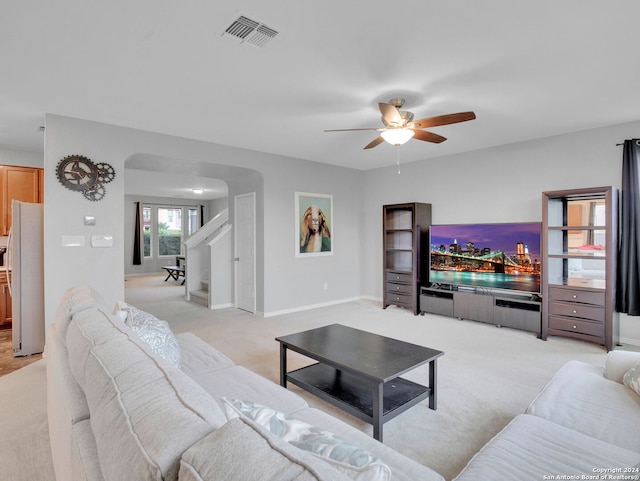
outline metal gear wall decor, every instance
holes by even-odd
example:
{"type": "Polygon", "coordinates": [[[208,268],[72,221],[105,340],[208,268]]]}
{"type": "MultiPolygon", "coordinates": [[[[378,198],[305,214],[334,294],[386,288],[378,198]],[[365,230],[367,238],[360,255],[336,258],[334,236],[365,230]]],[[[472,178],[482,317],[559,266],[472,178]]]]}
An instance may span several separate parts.
{"type": "Polygon", "coordinates": [[[90,201],[98,201],[103,199],[106,194],[106,191],[103,184],[111,182],[115,177],[115,170],[109,163],[100,163],[94,164],[89,158],[79,155],[69,155],[61,160],[58,164],[56,170],[56,175],[60,183],[70,190],[82,192],[83,196],[90,201]]]}

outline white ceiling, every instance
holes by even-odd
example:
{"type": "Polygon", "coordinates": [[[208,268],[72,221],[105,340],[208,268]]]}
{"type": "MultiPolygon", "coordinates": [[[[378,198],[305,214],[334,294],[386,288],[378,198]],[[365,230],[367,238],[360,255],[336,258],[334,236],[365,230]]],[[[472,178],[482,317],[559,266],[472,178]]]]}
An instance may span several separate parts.
{"type": "Polygon", "coordinates": [[[125,178],[125,193],[139,196],[162,197],[170,197],[201,200],[203,201],[227,197],[228,189],[227,183],[219,179],[204,176],[159,172],[127,168],[125,178]],[[203,189],[202,193],[198,194],[192,191],[196,189],[203,189]]]}
{"type": "Polygon", "coordinates": [[[476,112],[477,120],[431,129],[449,140],[439,145],[412,140],[400,149],[402,163],[640,119],[640,57],[638,51],[640,4],[637,0],[544,0],[530,1],[496,0],[298,1],[218,0],[114,0],[96,3],[83,0],[26,0],[4,2],[0,19],[0,147],[42,151],[42,133],[36,131],[47,112],[360,169],[394,165],[397,148],[385,143],[369,151],[362,148],[378,134],[374,132],[323,133],[324,129],[381,127],[377,103],[400,95],[417,118],[469,110],[476,112]],[[279,31],[278,36],[261,49],[220,35],[241,12],[279,31]]]}

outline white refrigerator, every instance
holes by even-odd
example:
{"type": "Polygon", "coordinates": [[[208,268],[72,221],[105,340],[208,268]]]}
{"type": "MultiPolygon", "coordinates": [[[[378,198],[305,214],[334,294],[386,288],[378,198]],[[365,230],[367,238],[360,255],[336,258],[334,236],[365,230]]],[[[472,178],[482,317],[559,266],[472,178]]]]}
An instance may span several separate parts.
{"type": "Polygon", "coordinates": [[[9,236],[8,243],[7,272],[9,276],[9,284],[12,301],[12,341],[14,357],[31,355],[43,352],[45,339],[44,306],[44,245],[43,204],[28,203],[12,200],[12,225],[9,236]]]}

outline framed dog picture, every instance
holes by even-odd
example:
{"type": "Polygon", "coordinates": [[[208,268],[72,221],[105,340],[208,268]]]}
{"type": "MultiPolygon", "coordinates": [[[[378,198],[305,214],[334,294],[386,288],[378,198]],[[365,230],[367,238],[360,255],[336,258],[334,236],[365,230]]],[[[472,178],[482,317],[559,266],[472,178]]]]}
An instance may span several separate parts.
{"type": "Polygon", "coordinates": [[[330,195],[295,192],[295,211],[296,233],[295,256],[300,257],[320,256],[333,254],[333,197],[330,195]]]}

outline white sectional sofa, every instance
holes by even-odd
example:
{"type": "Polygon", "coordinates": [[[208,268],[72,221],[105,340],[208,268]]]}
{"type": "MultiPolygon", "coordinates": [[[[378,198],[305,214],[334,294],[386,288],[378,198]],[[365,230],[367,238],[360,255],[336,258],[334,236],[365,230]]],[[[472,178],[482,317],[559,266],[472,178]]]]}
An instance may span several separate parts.
{"type": "Polygon", "coordinates": [[[603,479],[640,480],[640,395],[622,383],[624,374],[640,362],[640,352],[609,351],[604,368],[577,361],[570,361],[561,368],[528,408],[526,413],[518,416],[478,452],[454,481],[511,481],[516,480],[603,479]]]}
{"type": "Polygon", "coordinates": [[[184,481],[259,481],[356,480],[445,481],[438,473],[402,455],[358,430],[319,410],[311,408],[296,394],[240,366],[192,334],[166,335],[167,355],[142,331],[127,325],[120,314],[131,315],[131,310],[113,313],[88,286],[69,289],[61,301],[55,321],[48,329],[45,356],[47,371],[47,411],[54,468],[57,481],[179,480],[184,481]],[[231,406],[243,402],[266,406],[260,412],[260,419],[238,414],[231,406]],[[303,449],[290,440],[298,430],[309,435],[317,444],[303,449]],[[287,426],[287,437],[272,430],[275,424],[287,426]],[[269,407],[272,412],[267,424],[261,423],[269,407]]]}
{"type": "MultiPolygon", "coordinates": [[[[47,409],[54,468],[57,481],[177,480],[182,481],[339,481],[344,480],[445,481],[438,473],[394,451],[360,431],[319,410],[310,408],[301,397],[235,363],[190,332],[176,336],[154,323],[150,332],[144,322],[132,325],[129,318],[138,310],[122,305],[114,314],[89,286],[69,289],[60,303],[55,322],[49,327],[45,352],[47,371],[47,409]]],[[[640,479],[640,395],[622,383],[625,372],[640,362],[640,353],[611,351],[604,368],[573,360],[561,368],[525,412],[514,419],[475,455],[454,481],[534,481],[557,479],[640,479]]]]}

